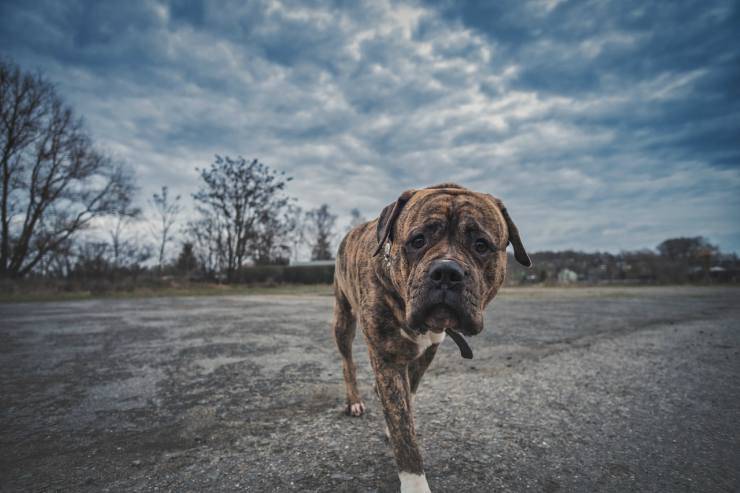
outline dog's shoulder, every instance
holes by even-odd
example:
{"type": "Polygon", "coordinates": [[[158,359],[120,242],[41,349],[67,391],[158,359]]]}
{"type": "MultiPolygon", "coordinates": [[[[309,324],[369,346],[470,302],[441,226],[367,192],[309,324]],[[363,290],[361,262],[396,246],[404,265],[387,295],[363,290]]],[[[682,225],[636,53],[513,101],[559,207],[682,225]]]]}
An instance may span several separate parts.
{"type": "Polygon", "coordinates": [[[378,219],[374,219],[356,226],[347,233],[340,243],[337,254],[337,259],[343,259],[350,260],[358,257],[371,256],[373,251],[376,247],[377,242],[375,233],[378,219]]]}
{"type": "Polygon", "coordinates": [[[377,218],[359,225],[348,232],[340,243],[337,253],[335,269],[335,282],[347,293],[358,293],[361,287],[355,285],[361,283],[367,285],[375,278],[375,271],[373,253],[377,246],[376,232],[377,226],[377,218]]]}

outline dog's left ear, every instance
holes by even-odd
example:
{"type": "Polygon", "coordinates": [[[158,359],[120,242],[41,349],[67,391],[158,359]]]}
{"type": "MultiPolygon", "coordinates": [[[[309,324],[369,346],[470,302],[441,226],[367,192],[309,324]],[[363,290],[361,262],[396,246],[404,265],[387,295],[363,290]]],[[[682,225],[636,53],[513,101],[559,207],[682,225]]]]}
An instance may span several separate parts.
{"type": "Polygon", "coordinates": [[[377,226],[376,235],[378,243],[377,250],[373,253],[373,257],[377,256],[382,249],[387,240],[393,241],[392,235],[395,223],[403,208],[413,195],[416,190],[407,190],[402,193],[394,203],[390,204],[383,209],[379,217],[377,226]]]}
{"type": "Polygon", "coordinates": [[[489,195],[497,206],[504,217],[507,226],[509,237],[509,241],[512,245],[514,249],[514,254],[517,261],[522,265],[526,267],[532,267],[532,262],[524,247],[517,227],[511,218],[505,206],[501,200],[496,198],[489,194],[489,195]]]}

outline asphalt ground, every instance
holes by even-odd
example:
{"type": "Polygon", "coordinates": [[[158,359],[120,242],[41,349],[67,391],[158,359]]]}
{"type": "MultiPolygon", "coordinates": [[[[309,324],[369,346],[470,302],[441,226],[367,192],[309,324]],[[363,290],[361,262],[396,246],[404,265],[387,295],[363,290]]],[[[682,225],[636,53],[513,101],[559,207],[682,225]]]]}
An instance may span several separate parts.
{"type": "MultiPolygon", "coordinates": [[[[329,327],[333,299],[320,296],[237,296],[0,304],[0,491],[398,491],[396,468],[382,432],[382,412],[372,390],[372,377],[361,335],[354,343],[360,383],[370,410],[361,418],[345,417],[341,368],[329,327]]],[[[416,418],[429,483],[434,492],[544,491],[621,492],[740,491],[740,288],[667,287],[660,288],[507,289],[488,308],[484,333],[469,340],[476,359],[462,360],[453,342],[446,339],[421,385],[416,404],[416,418]]]]}

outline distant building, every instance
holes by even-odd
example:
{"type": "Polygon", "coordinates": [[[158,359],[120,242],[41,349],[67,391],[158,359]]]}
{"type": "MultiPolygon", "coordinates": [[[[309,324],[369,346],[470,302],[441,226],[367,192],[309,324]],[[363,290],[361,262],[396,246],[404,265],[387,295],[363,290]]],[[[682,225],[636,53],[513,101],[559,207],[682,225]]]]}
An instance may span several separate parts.
{"type": "Polygon", "coordinates": [[[525,278],[526,282],[534,283],[538,282],[539,278],[540,277],[536,274],[532,273],[533,274],[527,274],[525,278]]]}
{"type": "Polygon", "coordinates": [[[562,269],[557,276],[557,282],[563,284],[567,284],[577,282],[578,278],[577,273],[569,269],[562,269]]]}
{"type": "Polygon", "coordinates": [[[291,261],[289,265],[292,266],[334,266],[336,261],[334,260],[316,260],[314,261],[291,261]]]}
{"type": "Polygon", "coordinates": [[[720,266],[714,266],[709,269],[709,278],[714,282],[733,283],[737,283],[740,279],[740,269],[727,268],[720,266]]]}

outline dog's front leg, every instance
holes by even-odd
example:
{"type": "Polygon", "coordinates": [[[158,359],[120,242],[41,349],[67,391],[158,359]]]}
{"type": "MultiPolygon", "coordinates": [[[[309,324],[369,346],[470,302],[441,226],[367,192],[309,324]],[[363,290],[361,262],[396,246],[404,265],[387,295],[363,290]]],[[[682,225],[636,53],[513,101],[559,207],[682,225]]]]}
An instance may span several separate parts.
{"type": "Polygon", "coordinates": [[[372,357],[375,372],[378,392],[383,408],[386,422],[390,436],[390,441],[398,467],[402,493],[428,493],[430,490],[424,474],[422,457],[417,443],[411,404],[409,382],[406,367],[388,363],[379,358],[372,357]]]}

